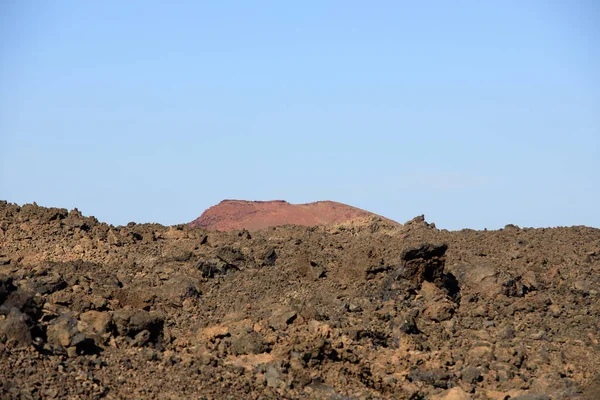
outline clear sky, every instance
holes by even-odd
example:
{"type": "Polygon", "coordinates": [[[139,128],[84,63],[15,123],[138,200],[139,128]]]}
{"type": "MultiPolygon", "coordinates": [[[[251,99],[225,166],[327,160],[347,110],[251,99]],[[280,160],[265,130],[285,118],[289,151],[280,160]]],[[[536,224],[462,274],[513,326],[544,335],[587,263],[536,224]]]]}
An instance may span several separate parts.
{"type": "Polygon", "coordinates": [[[0,2],[0,200],[78,209],[116,226],[131,221],[170,224],[192,221],[206,208],[226,198],[257,200],[284,199],[294,203],[333,200],[363,208],[402,222],[422,213],[441,228],[499,228],[511,222],[520,226],[600,225],[600,4],[596,1],[245,1],[8,1],[0,2]]]}

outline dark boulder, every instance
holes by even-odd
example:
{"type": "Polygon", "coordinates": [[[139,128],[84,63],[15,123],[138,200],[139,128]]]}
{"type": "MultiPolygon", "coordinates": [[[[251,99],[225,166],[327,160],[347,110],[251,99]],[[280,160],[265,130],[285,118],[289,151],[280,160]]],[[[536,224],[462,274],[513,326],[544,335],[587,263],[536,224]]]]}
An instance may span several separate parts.
{"type": "Polygon", "coordinates": [[[162,335],[164,323],[164,318],[162,314],[155,312],[150,312],[142,310],[137,310],[129,308],[126,308],[113,312],[113,318],[117,331],[120,335],[127,336],[131,338],[135,338],[137,334],[143,331],[148,331],[149,336],[147,341],[154,342],[158,341],[162,335]]]}
{"type": "Polygon", "coordinates": [[[0,321],[0,343],[13,343],[21,345],[28,345],[32,343],[32,337],[29,325],[32,321],[25,315],[15,310],[8,315],[8,317],[4,320],[0,321]]]}

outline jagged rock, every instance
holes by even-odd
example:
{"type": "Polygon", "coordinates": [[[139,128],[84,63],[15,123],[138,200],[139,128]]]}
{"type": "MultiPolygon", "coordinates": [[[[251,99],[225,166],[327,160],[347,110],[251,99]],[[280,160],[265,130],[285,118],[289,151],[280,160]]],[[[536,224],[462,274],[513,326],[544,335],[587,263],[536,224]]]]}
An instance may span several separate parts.
{"type": "Polygon", "coordinates": [[[277,259],[277,254],[275,250],[276,249],[271,248],[266,251],[266,252],[263,258],[262,265],[265,266],[270,266],[275,265],[275,263],[277,259]]]}
{"type": "Polygon", "coordinates": [[[395,271],[396,280],[402,279],[412,282],[415,288],[420,288],[423,281],[432,282],[441,285],[443,280],[444,268],[444,255],[448,247],[446,244],[422,244],[422,245],[404,250],[401,255],[401,259],[404,264],[395,271]]]}
{"type": "Polygon", "coordinates": [[[276,330],[283,330],[296,319],[297,315],[297,311],[282,307],[275,310],[269,319],[269,326],[276,330]]]}
{"type": "Polygon", "coordinates": [[[213,259],[209,260],[202,260],[196,265],[196,269],[200,270],[203,278],[213,278],[216,276],[223,275],[232,270],[238,270],[238,267],[225,261],[221,259],[213,259]]]}
{"type": "Polygon", "coordinates": [[[142,330],[142,331],[136,334],[131,342],[132,345],[137,346],[139,347],[144,345],[150,341],[151,337],[151,333],[147,330],[142,330]]]}
{"type": "Polygon", "coordinates": [[[419,215],[408,221],[404,223],[404,228],[408,229],[417,228],[424,228],[435,229],[435,224],[426,222],[425,217],[425,215],[419,215]]]}
{"type": "Polygon", "coordinates": [[[64,346],[65,348],[78,345],[85,340],[85,336],[79,331],[77,321],[71,314],[63,314],[56,319],[48,328],[47,333],[49,344],[64,346]]]}

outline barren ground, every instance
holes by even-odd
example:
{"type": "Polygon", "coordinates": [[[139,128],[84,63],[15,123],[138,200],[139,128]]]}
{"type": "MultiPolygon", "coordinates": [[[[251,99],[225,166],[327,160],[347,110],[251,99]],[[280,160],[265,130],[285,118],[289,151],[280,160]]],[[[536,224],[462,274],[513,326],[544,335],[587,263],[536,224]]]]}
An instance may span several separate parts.
{"type": "Polygon", "coordinates": [[[600,301],[600,230],[584,227],[541,229],[521,229],[512,225],[497,231],[443,231],[418,218],[400,226],[374,216],[344,224],[313,227],[287,226],[254,231],[213,232],[184,225],[169,227],[152,224],[113,227],[74,211],[0,203],[0,395],[4,398],[157,398],[254,399],[265,398],[364,399],[597,399],[600,388],[600,301]]]}

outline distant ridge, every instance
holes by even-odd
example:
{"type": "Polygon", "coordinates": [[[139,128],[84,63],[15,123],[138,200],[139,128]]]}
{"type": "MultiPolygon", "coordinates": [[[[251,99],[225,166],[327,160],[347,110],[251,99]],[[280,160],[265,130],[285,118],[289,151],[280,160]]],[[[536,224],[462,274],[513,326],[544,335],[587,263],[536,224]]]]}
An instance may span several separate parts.
{"type": "Polygon", "coordinates": [[[219,204],[207,209],[200,217],[188,224],[193,227],[198,227],[208,230],[228,231],[245,229],[251,231],[258,230],[274,226],[289,225],[315,226],[320,225],[340,224],[358,220],[363,220],[370,217],[378,217],[393,224],[397,223],[367,211],[337,202],[329,201],[320,201],[304,204],[291,204],[283,200],[261,201],[233,200],[222,200],[219,204]]]}

